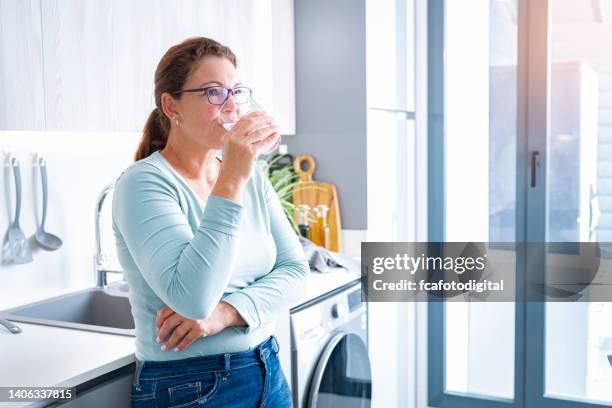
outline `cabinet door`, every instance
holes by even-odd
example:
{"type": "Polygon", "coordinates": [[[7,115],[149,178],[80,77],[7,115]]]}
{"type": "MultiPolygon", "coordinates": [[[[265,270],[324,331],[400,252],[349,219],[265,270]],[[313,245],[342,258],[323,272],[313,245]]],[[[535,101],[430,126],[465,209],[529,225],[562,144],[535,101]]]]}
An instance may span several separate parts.
{"type": "Polygon", "coordinates": [[[218,8],[212,2],[190,0],[178,2],[135,0],[127,2],[120,0],[106,0],[94,2],[83,2],[79,0],[59,0],[45,4],[43,11],[43,25],[46,38],[54,39],[45,42],[46,86],[46,92],[53,97],[53,105],[46,108],[55,121],[48,123],[48,130],[140,131],[154,106],[154,73],[159,61],[168,48],[188,37],[208,35],[212,36],[223,27],[218,8]]]}
{"type": "Polygon", "coordinates": [[[63,408],[79,408],[100,407],[129,408],[131,405],[130,395],[131,391],[133,364],[130,364],[131,370],[120,369],[121,374],[90,389],[78,393],[74,399],[59,405],[63,408]]]}
{"type": "MultiPolygon", "coordinates": [[[[120,130],[131,130],[119,125],[117,118],[118,107],[113,105],[116,92],[132,102],[133,87],[118,90],[114,81],[116,54],[113,32],[115,25],[113,18],[114,3],[110,1],[85,2],[74,0],[57,0],[53,1],[42,1],[41,15],[43,38],[46,130],[120,130]]],[[[120,69],[129,69],[127,64],[120,69]]]]}
{"type": "Polygon", "coordinates": [[[0,1],[0,130],[21,130],[25,129],[42,130],[45,125],[43,83],[42,40],[40,20],[40,0],[25,0],[21,1],[0,1]]]}
{"type": "Polygon", "coordinates": [[[128,2],[117,0],[86,2],[78,0],[57,0],[42,2],[42,21],[47,130],[140,131],[154,104],[154,71],[161,57],[169,47],[191,36],[208,36],[230,46],[238,57],[240,79],[254,89],[255,96],[265,109],[277,116],[284,134],[295,134],[295,120],[293,46],[293,10],[290,0],[263,0],[255,5],[249,0],[240,0],[229,2],[186,0],[178,2],[136,0],[128,2]]]}
{"type": "Polygon", "coordinates": [[[295,86],[293,40],[293,0],[259,0],[256,5],[250,0],[223,2],[212,0],[185,0],[178,2],[155,0],[105,0],[84,2],[80,0],[0,1],[0,130],[97,131],[140,131],[154,106],[154,73],[158,62],[169,47],[193,36],[211,37],[231,47],[238,57],[239,78],[254,89],[254,95],[264,108],[278,119],[283,134],[295,134],[295,86]]]}

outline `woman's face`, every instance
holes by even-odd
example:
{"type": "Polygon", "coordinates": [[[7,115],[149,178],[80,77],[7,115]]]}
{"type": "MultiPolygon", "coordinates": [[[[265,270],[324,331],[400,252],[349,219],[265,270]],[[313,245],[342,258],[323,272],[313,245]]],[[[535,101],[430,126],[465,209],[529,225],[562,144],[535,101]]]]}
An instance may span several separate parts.
{"type": "MultiPolygon", "coordinates": [[[[180,122],[178,126],[172,120],[172,125],[174,129],[203,147],[211,149],[221,149],[223,145],[223,139],[227,132],[217,121],[217,117],[221,109],[221,105],[214,105],[209,102],[207,96],[200,92],[184,92],[179,99],[174,100],[176,110],[180,118],[180,122]]],[[[191,74],[182,89],[192,89],[218,85],[228,88],[232,88],[238,85],[236,77],[236,70],[234,66],[228,59],[220,57],[205,57],[198,63],[196,68],[191,74]]]]}

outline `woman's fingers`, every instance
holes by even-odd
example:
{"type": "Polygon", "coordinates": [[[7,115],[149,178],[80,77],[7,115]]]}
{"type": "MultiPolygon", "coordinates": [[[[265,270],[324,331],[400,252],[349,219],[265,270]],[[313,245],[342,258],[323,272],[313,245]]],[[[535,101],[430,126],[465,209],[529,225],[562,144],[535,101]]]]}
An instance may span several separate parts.
{"type": "Polygon", "coordinates": [[[175,313],[164,320],[158,332],[158,342],[164,341],[177,326],[179,326],[184,319],[183,317],[175,313]]]}
{"type": "Polygon", "coordinates": [[[250,144],[254,144],[258,143],[263,142],[268,138],[279,132],[278,125],[274,124],[272,125],[257,129],[253,131],[245,137],[245,143],[250,144]]]}
{"type": "Polygon", "coordinates": [[[233,200],[240,201],[242,190],[244,186],[250,177],[253,171],[259,150],[253,144],[267,137],[278,130],[272,118],[260,112],[247,115],[238,122],[227,134],[224,139],[223,155],[224,157],[217,183],[212,193],[233,200]]]}
{"type": "Polygon", "coordinates": [[[160,350],[166,351],[174,348],[176,352],[182,350],[202,335],[202,331],[198,321],[186,318],[176,313],[170,309],[171,313],[163,309],[160,309],[156,323],[159,324],[157,342],[164,342],[160,350]]]}
{"type": "MultiPolygon", "coordinates": [[[[162,351],[166,351],[172,349],[175,351],[182,351],[200,337],[205,337],[214,335],[220,332],[226,328],[230,321],[234,322],[239,314],[233,307],[225,302],[220,302],[210,316],[204,320],[195,320],[186,318],[168,308],[171,314],[166,310],[161,309],[158,313],[158,317],[166,316],[165,320],[161,321],[161,326],[159,330],[158,342],[163,342],[162,351]],[[228,313],[234,317],[228,320],[228,313]]],[[[239,322],[244,323],[241,317],[239,322]]]]}
{"type": "Polygon", "coordinates": [[[265,138],[268,135],[275,130],[279,129],[273,117],[269,116],[262,112],[253,112],[240,119],[240,120],[234,127],[232,131],[232,137],[242,144],[249,145],[260,140],[265,138]]]}
{"type": "Polygon", "coordinates": [[[197,330],[191,329],[183,338],[177,346],[176,345],[175,351],[181,351],[183,350],[191,344],[197,339],[201,337],[200,332],[199,334],[197,330]]]}
{"type": "Polygon", "coordinates": [[[272,148],[272,147],[276,147],[280,140],[280,132],[276,131],[262,140],[254,144],[258,150],[258,152],[263,152],[268,150],[272,148]]]}
{"type": "Polygon", "coordinates": [[[156,328],[159,330],[160,327],[163,323],[166,318],[175,313],[172,309],[167,306],[162,307],[157,313],[156,320],[156,328]]]}
{"type": "Polygon", "coordinates": [[[232,130],[237,134],[243,136],[248,135],[252,131],[258,128],[271,125],[274,123],[274,118],[265,114],[264,112],[251,112],[240,119],[236,124],[232,130]]]}
{"type": "Polygon", "coordinates": [[[175,327],[172,334],[169,339],[165,341],[161,349],[164,351],[169,350],[173,348],[192,330],[193,326],[189,320],[185,319],[180,322],[180,324],[176,327],[175,327]]]}

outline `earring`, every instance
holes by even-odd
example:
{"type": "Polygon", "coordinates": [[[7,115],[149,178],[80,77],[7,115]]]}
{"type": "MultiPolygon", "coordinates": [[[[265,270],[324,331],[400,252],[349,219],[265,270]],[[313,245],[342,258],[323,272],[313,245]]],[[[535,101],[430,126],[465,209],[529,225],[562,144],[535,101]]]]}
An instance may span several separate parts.
{"type": "Polygon", "coordinates": [[[174,118],[175,122],[175,123],[178,127],[179,123],[179,120],[178,116],[174,118]]]}

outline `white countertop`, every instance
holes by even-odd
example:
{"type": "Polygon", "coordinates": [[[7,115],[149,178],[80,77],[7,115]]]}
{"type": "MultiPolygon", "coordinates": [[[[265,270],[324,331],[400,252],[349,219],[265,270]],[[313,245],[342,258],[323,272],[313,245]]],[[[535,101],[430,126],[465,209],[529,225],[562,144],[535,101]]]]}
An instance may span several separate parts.
{"type": "Polygon", "coordinates": [[[303,296],[291,305],[292,309],[311,300],[319,297],[335,289],[343,286],[360,278],[360,264],[359,260],[339,254],[334,255],[346,265],[348,269],[340,268],[335,268],[331,273],[320,273],[316,271],[311,271],[306,286],[306,290],[303,296]]]}
{"type": "MultiPolygon", "coordinates": [[[[16,322],[24,330],[19,334],[12,334],[2,328],[0,332],[0,386],[7,387],[42,386],[76,386],[107,373],[135,362],[134,351],[134,337],[16,322]]],[[[359,262],[351,257],[342,259],[349,265],[349,270],[341,268],[336,269],[332,272],[324,274],[314,271],[309,275],[305,295],[293,304],[292,308],[298,306],[354,281],[359,278],[359,262]]],[[[0,403],[0,407],[17,407],[38,404],[34,403],[0,403]]]]}
{"type": "MultiPolygon", "coordinates": [[[[0,330],[0,386],[7,387],[65,386],[73,387],[134,362],[134,337],[78,330],[17,322],[23,333],[13,334],[4,329],[0,330]]],[[[5,403],[0,402],[0,407],[15,407],[31,405],[36,403],[5,403]]]]}

